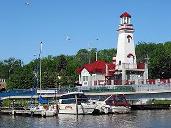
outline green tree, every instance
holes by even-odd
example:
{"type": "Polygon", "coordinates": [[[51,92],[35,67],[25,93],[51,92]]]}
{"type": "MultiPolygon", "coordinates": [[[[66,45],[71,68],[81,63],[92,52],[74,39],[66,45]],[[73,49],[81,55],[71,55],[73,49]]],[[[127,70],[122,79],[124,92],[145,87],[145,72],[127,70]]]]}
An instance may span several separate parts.
{"type": "Polygon", "coordinates": [[[98,51],[98,58],[99,60],[103,60],[107,62],[112,62],[112,58],[116,56],[116,49],[106,49],[98,51]]]}

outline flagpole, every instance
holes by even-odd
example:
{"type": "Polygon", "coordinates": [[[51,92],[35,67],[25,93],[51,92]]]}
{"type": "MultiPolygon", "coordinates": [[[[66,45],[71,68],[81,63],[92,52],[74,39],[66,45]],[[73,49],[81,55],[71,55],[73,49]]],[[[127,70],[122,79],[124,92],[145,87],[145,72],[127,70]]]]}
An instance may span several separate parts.
{"type": "Polygon", "coordinates": [[[41,94],[41,87],[42,89],[41,84],[42,84],[41,79],[41,59],[42,47],[42,42],[40,43],[40,47],[39,60],[39,76],[40,74],[39,78],[40,90],[40,96],[41,94]]]}

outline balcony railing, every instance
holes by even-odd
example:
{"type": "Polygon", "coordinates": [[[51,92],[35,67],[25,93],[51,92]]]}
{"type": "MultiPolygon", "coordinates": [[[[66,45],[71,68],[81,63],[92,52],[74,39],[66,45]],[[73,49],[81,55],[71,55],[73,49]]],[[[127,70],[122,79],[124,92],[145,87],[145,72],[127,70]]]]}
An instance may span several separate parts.
{"type": "Polygon", "coordinates": [[[120,69],[118,70],[125,69],[137,69],[137,64],[131,64],[127,63],[123,63],[120,65],[116,65],[116,69],[120,69]]]}

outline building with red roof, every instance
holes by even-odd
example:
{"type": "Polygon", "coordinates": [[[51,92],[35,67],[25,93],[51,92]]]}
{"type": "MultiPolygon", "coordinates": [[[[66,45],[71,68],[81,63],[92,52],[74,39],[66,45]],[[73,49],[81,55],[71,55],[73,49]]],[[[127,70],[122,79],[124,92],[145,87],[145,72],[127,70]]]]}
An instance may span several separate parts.
{"type": "Polygon", "coordinates": [[[94,62],[89,64],[85,64],[81,67],[76,69],[76,71],[79,75],[79,84],[82,84],[84,86],[91,85],[95,85],[104,84],[104,80],[105,81],[107,77],[112,76],[113,76],[113,75],[115,71],[115,64],[111,63],[108,63],[104,61],[103,61],[98,60],[94,62]]]}

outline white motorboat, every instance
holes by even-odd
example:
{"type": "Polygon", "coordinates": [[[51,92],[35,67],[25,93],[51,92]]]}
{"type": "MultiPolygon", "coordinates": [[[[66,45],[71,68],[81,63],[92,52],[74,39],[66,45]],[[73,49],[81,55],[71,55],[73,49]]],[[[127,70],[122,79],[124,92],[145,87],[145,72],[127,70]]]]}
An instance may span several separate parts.
{"type": "Polygon", "coordinates": [[[94,102],[90,102],[88,98],[85,96],[83,92],[73,92],[65,94],[60,97],[58,106],[59,110],[59,114],[92,114],[96,107],[96,104],[94,102]]]}
{"type": "Polygon", "coordinates": [[[96,107],[100,112],[101,113],[106,113],[104,114],[113,113],[129,113],[131,109],[130,110],[130,106],[129,104],[124,96],[125,95],[118,94],[120,95],[112,95],[108,97],[108,98],[103,101],[97,101],[97,107],[96,107]]]}

